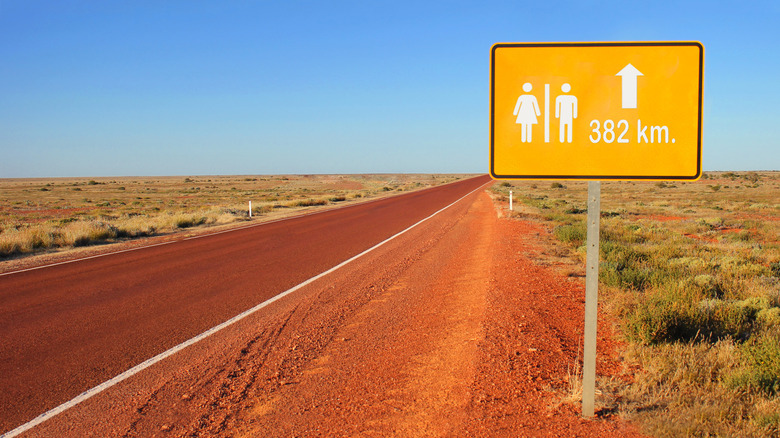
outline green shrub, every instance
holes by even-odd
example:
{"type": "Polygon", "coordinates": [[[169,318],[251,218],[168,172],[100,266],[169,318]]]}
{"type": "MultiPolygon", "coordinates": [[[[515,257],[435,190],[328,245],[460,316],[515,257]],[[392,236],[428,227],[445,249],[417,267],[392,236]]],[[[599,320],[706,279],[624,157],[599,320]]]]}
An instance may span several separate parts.
{"type": "Polygon", "coordinates": [[[695,323],[696,310],[689,303],[664,295],[662,296],[655,296],[638,305],[634,312],[628,315],[625,324],[625,332],[629,340],[647,345],[652,345],[669,342],[676,340],[692,339],[699,333],[695,323]]]}
{"type": "Polygon", "coordinates": [[[763,327],[767,328],[780,327],[780,307],[772,307],[759,310],[756,314],[756,321],[760,323],[763,327]]]}
{"type": "Polygon", "coordinates": [[[606,240],[600,243],[601,262],[599,271],[600,281],[605,285],[638,290],[643,290],[651,284],[652,277],[654,272],[647,266],[648,256],[630,246],[621,245],[610,240],[606,240]]]}
{"type": "Polygon", "coordinates": [[[599,276],[600,282],[606,285],[640,291],[649,286],[651,281],[651,272],[647,269],[632,267],[625,267],[621,269],[617,268],[613,263],[600,263],[599,276]]]}
{"type": "Polygon", "coordinates": [[[730,234],[729,237],[730,240],[738,242],[749,242],[754,239],[753,238],[752,233],[746,230],[742,230],[735,233],[730,234]]]}
{"type": "Polygon", "coordinates": [[[776,261],[771,263],[770,264],[770,270],[773,276],[776,277],[780,277],[780,261],[776,261]]]}
{"type": "Polygon", "coordinates": [[[625,324],[625,333],[630,340],[648,345],[682,341],[691,341],[697,339],[710,341],[719,339],[730,338],[741,340],[747,339],[756,327],[757,316],[765,306],[765,302],[757,299],[749,299],[741,301],[727,301],[716,299],[699,299],[701,291],[680,287],[670,287],[655,291],[640,301],[634,311],[628,313],[625,324]]]}
{"type": "Polygon", "coordinates": [[[583,209],[575,207],[570,207],[565,210],[564,209],[564,213],[569,214],[580,214],[585,213],[588,211],[585,209],[583,209]]]}
{"type": "Polygon", "coordinates": [[[582,246],[586,240],[587,234],[585,223],[578,223],[567,225],[563,225],[556,227],[553,231],[554,236],[559,240],[576,248],[582,246]]]}
{"type": "Polygon", "coordinates": [[[546,210],[551,208],[549,203],[544,200],[548,197],[544,196],[539,197],[527,197],[521,198],[522,202],[531,207],[537,208],[542,210],[546,210]]]}
{"type": "Polygon", "coordinates": [[[557,213],[553,211],[553,212],[543,214],[542,217],[545,221],[555,222],[564,225],[570,225],[576,223],[577,219],[565,214],[557,213]]]}
{"type": "Polygon", "coordinates": [[[725,292],[721,283],[713,275],[706,274],[695,275],[692,280],[689,279],[691,286],[699,288],[704,296],[708,298],[723,298],[725,292]]]}
{"type": "Polygon", "coordinates": [[[740,353],[746,365],[744,368],[730,376],[726,383],[731,387],[771,394],[780,394],[780,336],[765,335],[746,344],[741,348],[740,353]]]}
{"type": "Polygon", "coordinates": [[[698,317],[701,332],[709,338],[714,338],[719,339],[727,337],[731,337],[740,340],[747,339],[752,330],[756,317],[757,309],[742,302],[738,302],[717,300],[711,300],[714,305],[699,306],[702,313],[698,317]]]}
{"type": "Polygon", "coordinates": [[[643,243],[647,241],[647,238],[644,234],[645,230],[639,224],[627,224],[622,227],[614,226],[605,226],[601,231],[601,240],[604,242],[611,242],[615,244],[630,244],[643,243]]]}

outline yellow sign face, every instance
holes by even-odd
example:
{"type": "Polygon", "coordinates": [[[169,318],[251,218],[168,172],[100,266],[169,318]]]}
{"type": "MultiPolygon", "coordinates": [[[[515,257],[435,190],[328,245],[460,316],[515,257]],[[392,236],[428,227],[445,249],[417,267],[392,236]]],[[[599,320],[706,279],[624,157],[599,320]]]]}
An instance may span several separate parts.
{"type": "Polygon", "coordinates": [[[660,42],[656,43],[498,43],[491,48],[491,119],[490,157],[491,175],[496,179],[676,180],[695,180],[701,176],[701,134],[704,48],[699,42],[660,42]]]}

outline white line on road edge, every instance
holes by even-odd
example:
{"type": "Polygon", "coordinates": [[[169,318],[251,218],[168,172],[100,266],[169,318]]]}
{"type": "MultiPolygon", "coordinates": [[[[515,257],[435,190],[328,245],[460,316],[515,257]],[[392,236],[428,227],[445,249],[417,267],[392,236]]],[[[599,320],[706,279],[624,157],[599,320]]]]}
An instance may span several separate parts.
{"type": "Polygon", "coordinates": [[[149,367],[186,348],[230,326],[276,301],[339,269],[402,235],[454,205],[494,181],[490,181],[465,195],[457,200],[402,231],[329,269],[259,304],[228,320],[135,366],[109,380],[98,385],[82,393],[76,397],[42,414],[30,421],[0,436],[0,438],[9,438],[14,437],[30,429],[113,386],[149,367]]]}

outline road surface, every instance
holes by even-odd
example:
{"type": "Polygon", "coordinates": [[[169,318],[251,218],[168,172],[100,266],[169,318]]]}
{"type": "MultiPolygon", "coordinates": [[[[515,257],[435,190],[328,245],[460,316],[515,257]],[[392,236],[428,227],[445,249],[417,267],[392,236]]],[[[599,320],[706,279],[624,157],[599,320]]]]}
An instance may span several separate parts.
{"type": "Polygon", "coordinates": [[[486,175],[446,185],[348,207],[195,239],[184,239],[152,247],[0,276],[0,432],[5,432],[146,360],[332,267],[401,231],[488,182],[486,175]]]}

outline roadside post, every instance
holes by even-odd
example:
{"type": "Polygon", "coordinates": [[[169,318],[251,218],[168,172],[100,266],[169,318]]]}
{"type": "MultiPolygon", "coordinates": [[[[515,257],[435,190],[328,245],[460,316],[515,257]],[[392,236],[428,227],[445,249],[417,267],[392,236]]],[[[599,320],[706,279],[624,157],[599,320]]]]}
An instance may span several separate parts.
{"type": "Polygon", "coordinates": [[[583,366],[582,405],[582,416],[587,417],[593,416],[595,411],[595,373],[596,351],[598,285],[599,263],[600,209],[600,197],[601,185],[600,181],[588,181],[588,192],[586,252],[586,283],[584,321],[583,366]]]}
{"type": "Polygon", "coordinates": [[[250,199],[248,209],[248,216],[251,220],[252,216],[252,202],[250,199]]]}
{"type": "MultiPolygon", "coordinates": [[[[595,416],[595,399],[601,181],[695,181],[701,176],[701,145],[704,47],[698,42],[600,42],[596,43],[495,43],[491,49],[490,84],[490,175],[497,180],[588,180],[586,259],[586,281],[584,317],[582,417],[595,416]]],[[[512,210],[512,194],[510,190],[510,210],[512,210]]]]}

